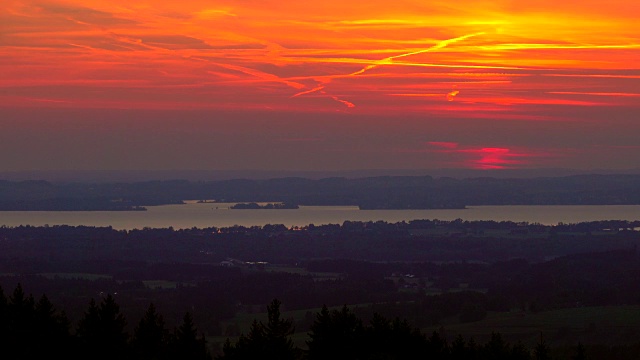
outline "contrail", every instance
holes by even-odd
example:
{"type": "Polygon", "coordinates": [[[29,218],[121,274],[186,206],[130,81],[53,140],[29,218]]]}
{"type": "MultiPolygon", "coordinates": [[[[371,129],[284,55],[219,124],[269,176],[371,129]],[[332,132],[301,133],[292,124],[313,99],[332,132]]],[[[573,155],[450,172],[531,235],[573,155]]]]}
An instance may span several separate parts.
{"type": "Polygon", "coordinates": [[[290,97],[292,98],[307,94],[319,91],[325,88],[324,87],[322,84],[321,86],[319,86],[310,90],[300,92],[293,95],[290,97]]]}
{"type": "Polygon", "coordinates": [[[352,76],[358,75],[363,73],[378,66],[382,65],[386,65],[393,64],[393,60],[395,59],[424,53],[429,52],[443,48],[453,43],[467,39],[473,37],[486,34],[485,32],[479,32],[477,33],[473,33],[450,39],[444,40],[433,46],[426,49],[421,50],[402,54],[388,57],[380,60],[373,64],[367,66],[360,70],[350,74],[352,76]]]}
{"type": "Polygon", "coordinates": [[[325,86],[323,84],[312,89],[305,91],[300,92],[293,95],[290,97],[292,98],[311,93],[318,92],[326,96],[328,96],[333,100],[338,102],[350,108],[356,107],[354,106],[356,105],[348,101],[340,99],[338,96],[332,95],[327,94],[324,90],[325,86]]]}
{"type": "Polygon", "coordinates": [[[348,101],[344,100],[341,99],[336,96],[331,95],[333,96],[331,96],[332,99],[345,105],[350,108],[354,108],[355,106],[356,105],[348,101]]]}
{"type": "MultiPolygon", "coordinates": [[[[400,58],[429,52],[443,48],[453,43],[477,36],[487,34],[484,32],[479,32],[475,33],[469,34],[441,41],[433,46],[422,50],[405,53],[388,57],[377,61],[373,64],[368,65],[360,70],[350,74],[339,76],[338,77],[356,76],[376,67],[382,65],[389,65],[393,64],[393,60],[400,58]]],[[[319,91],[323,94],[328,94],[324,91],[325,85],[321,85],[310,90],[304,91],[294,94],[291,98],[319,91]]],[[[355,107],[355,104],[345,100],[339,99],[337,96],[329,95],[332,99],[345,105],[350,108],[355,107]]],[[[456,90],[447,94],[447,100],[452,102],[453,98],[460,92],[456,90]]],[[[325,84],[329,83],[331,79],[329,78],[325,83],[325,84]]]]}
{"type": "Polygon", "coordinates": [[[237,71],[245,74],[253,76],[265,81],[278,82],[297,89],[301,89],[305,87],[305,85],[293,81],[289,81],[272,74],[261,71],[251,68],[244,67],[236,65],[227,64],[221,63],[213,63],[218,66],[229,69],[237,71]]]}

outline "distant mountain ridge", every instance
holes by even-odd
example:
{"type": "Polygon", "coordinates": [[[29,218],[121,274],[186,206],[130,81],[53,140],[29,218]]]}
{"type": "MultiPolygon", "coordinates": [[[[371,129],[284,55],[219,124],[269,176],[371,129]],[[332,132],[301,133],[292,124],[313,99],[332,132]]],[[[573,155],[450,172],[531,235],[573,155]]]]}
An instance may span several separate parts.
{"type": "Polygon", "coordinates": [[[586,174],[556,177],[516,178],[480,177],[464,178],[421,176],[384,176],[353,178],[333,177],[318,179],[291,177],[264,179],[241,179],[206,181],[162,180],[134,182],[89,182],[53,183],[41,180],[33,181],[0,181],[0,210],[143,210],[144,206],[181,203],[185,200],[214,200],[222,202],[279,202],[294,205],[356,205],[363,209],[459,209],[473,205],[640,205],[640,174],[625,174],[603,175],[586,174]]]}
{"type": "Polygon", "coordinates": [[[634,169],[580,169],[558,168],[528,169],[489,169],[491,170],[444,168],[440,169],[367,169],[347,170],[289,171],[269,170],[126,170],[93,170],[79,171],[65,170],[33,171],[10,171],[0,172],[0,179],[15,181],[36,180],[43,180],[56,183],[73,182],[128,182],[182,179],[192,181],[208,181],[242,179],[267,179],[293,177],[298,177],[318,180],[318,179],[335,177],[356,178],[384,176],[422,176],[464,178],[481,177],[518,178],[553,177],[580,175],[590,175],[640,174],[640,168],[634,169]]]}

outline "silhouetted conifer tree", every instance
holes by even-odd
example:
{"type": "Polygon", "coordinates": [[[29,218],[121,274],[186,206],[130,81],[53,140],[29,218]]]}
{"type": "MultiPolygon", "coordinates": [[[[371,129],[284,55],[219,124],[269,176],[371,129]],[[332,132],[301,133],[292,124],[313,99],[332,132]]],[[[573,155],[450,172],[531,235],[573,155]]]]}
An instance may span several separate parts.
{"type": "Polygon", "coordinates": [[[33,295],[26,296],[22,288],[21,284],[18,284],[11,295],[7,306],[8,316],[9,331],[7,339],[7,351],[10,359],[29,359],[33,357],[34,347],[29,345],[33,344],[33,331],[35,312],[35,307],[33,295]]]}
{"type": "Polygon", "coordinates": [[[500,333],[493,332],[490,339],[482,348],[481,355],[481,359],[486,359],[497,360],[508,359],[510,355],[510,347],[505,341],[500,333]]]}
{"type": "Polygon", "coordinates": [[[293,322],[291,320],[282,318],[280,311],[281,302],[275,298],[267,307],[268,320],[265,328],[265,334],[268,345],[266,349],[266,357],[271,359],[288,360],[295,360],[298,356],[298,349],[295,348],[292,341],[291,336],[294,332],[293,322]]]}
{"type": "Polygon", "coordinates": [[[470,338],[467,343],[467,351],[469,355],[467,359],[465,360],[478,359],[479,359],[479,347],[473,338],[470,338]]]}
{"type": "MultiPolygon", "coordinates": [[[[391,323],[391,346],[396,349],[394,357],[398,359],[423,359],[428,355],[427,344],[427,340],[420,330],[410,326],[406,319],[402,320],[395,318],[391,323]]],[[[448,355],[448,349],[445,345],[445,349],[441,352],[443,356],[448,355]]]]}
{"type": "Polygon", "coordinates": [[[5,349],[7,344],[8,344],[9,328],[8,305],[8,301],[1,286],[0,287],[0,349],[5,349]]]}
{"type": "Polygon", "coordinates": [[[339,310],[329,311],[325,304],[320,311],[316,314],[316,318],[310,329],[309,335],[310,339],[307,343],[308,349],[307,355],[310,360],[333,359],[355,359],[362,345],[364,328],[361,320],[348,309],[346,305],[339,310]]]}
{"type": "Polygon", "coordinates": [[[376,313],[373,317],[369,326],[365,328],[365,338],[360,350],[358,358],[371,359],[422,359],[430,355],[427,340],[419,330],[411,327],[406,320],[401,320],[397,318],[391,321],[376,313]]]}
{"type": "Polygon", "coordinates": [[[378,313],[374,313],[369,325],[365,330],[366,339],[367,343],[367,348],[374,350],[380,351],[385,350],[388,346],[388,340],[391,336],[391,325],[389,321],[384,317],[378,313]]]}
{"type": "Polygon", "coordinates": [[[427,342],[427,348],[428,358],[433,359],[446,359],[449,354],[449,347],[446,340],[439,332],[433,331],[427,342]]]}
{"type": "Polygon", "coordinates": [[[129,336],[125,331],[126,321],[124,315],[120,313],[119,306],[113,297],[109,294],[103,300],[98,307],[93,299],[90,302],[89,309],[85,312],[84,317],[80,320],[76,334],[80,342],[80,348],[81,356],[85,356],[96,359],[111,359],[115,358],[120,359],[126,358],[129,354],[128,344],[129,336]]]}
{"type": "Polygon", "coordinates": [[[572,357],[571,360],[586,360],[586,350],[585,346],[581,343],[579,342],[576,348],[576,352],[575,353],[572,357]]]}
{"type": "Polygon", "coordinates": [[[259,359],[288,360],[296,360],[300,355],[299,349],[295,348],[290,337],[294,330],[292,321],[281,318],[280,308],[281,302],[275,298],[267,307],[268,321],[266,325],[261,322],[254,320],[247,335],[241,334],[239,339],[234,346],[228,339],[223,346],[223,353],[218,359],[230,360],[259,359]]]}
{"type": "Polygon", "coordinates": [[[227,339],[223,347],[223,355],[221,359],[229,360],[244,359],[250,359],[258,357],[263,353],[263,349],[268,346],[265,331],[264,325],[260,322],[254,319],[249,330],[248,334],[241,334],[235,345],[233,344],[227,339]]]}
{"type": "Polygon", "coordinates": [[[69,352],[72,345],[70,330],[71,326],[69,321],[64,312],[58,313],[54,306],[44,294],[43,294],[35,306],[34,320],[33,325],[33,341],[40,346],[34,347],[34,353],[36,358],[52,357],[57,358],[66,356],[69,352]]]}
{"type": "Polygon", "coordinates": [[[158,360],[167,358],[167,345],[169,338],[162,315],[158,314],[154,304],[150,304],[147,310],[135,328],[132,340],[132,350],[135,358],[143,360],[158,360]]]}
{"type": "Polygon", "coordinates": [[[206,347],[206,342],[204,336],[198,337],[197,330],[191,314],[188,311],[183,318],[183,323],[175,330],[173,338],[170,345],[170,352],[172,359],[189,360],[205,360],[211,358],[206,347]]]}
{"type": "Polygon", "coordinates": [[[541,334],[539,342],[536,345],[534,351],[534,359],[539,360],[550,360],[551,358],[550,349],[549,347],[546,343],[542,335],[541,334]]]}
{"type": "Polygon", "coordinates": [[[467,360],[471,358],[469,353],[469,349],[462,335],[458,335],[451,344],[450,349],[450,360],[467,360]]]}
{"type": "Polygon", "coordinates": [[[509,358],[511,360],[530,360],[531,358],[531,354],[529,350],[522,343],[518,342],[511,349],[511,354],[509,358]]]}

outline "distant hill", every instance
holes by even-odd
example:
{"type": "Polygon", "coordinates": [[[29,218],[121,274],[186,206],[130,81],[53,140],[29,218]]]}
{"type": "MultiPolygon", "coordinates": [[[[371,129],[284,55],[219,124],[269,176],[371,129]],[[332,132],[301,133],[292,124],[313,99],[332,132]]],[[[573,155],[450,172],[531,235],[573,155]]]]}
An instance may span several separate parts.
{"type": "Polygon", "coordinates": [[[317,180],[324,178],[343,177],[352,179],[356,178],[386,176],[417,176],[450,177],[460,179],[478,177],[515,178],[554,177],[591,174],[600,175],[623,174],[640,174],[640,169],[613,170],[601,169],[585,169],[545,168],[543,169],[493,169],[489,170],[467,169],[363,169],[343,171],[288,171],[246,170],[181,170],[135,171],[131,170],[105,171],[28,171],[0,172],[0,179],[15,181],[36,180],[44,180],[57,183],[76,182],[132,182],[181,179],[192,181],[210,181],[240,179],[247,179],[260,180],[277,178],[298,177],[317,180]]]}
{"type": "Polygon", "coordinates": [[[243,179],[200,181],[178,180],[162,180],[131,182],[77,182],[57,183],[40,180],[22,181],[0,181],[0,210],[141,210],[145,206],[181,203],[185,200],[214,200],[224,202],[278,202],[293,205],[356,205],[363,209],[457,209],[472,205],[623,205],[640,204],[640,174],[595,175],[591,174],[553,177],[518,178],[478,177],[462,178],[422,176],[384,176],[353,178],[335,177],[316,179],[297,177],[262,179],[243,179]]]}

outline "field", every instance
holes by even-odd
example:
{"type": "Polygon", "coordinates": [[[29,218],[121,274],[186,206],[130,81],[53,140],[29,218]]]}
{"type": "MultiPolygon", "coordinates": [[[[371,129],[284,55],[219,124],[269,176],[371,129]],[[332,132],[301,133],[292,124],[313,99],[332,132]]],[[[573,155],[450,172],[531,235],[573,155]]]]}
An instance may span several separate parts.
{"type": "Polygon", "coordinates": [[[270,264],[265,266],[264,270],[268,272],[283,272],[302,275],[303,276],[312,276],[314,280],[333,280],[340,279],[343,275],[339,273],[327,272],[311,272],[305,269],[306,268],[292,266],[277,264],[270,264]]]}
{"type": "Polygon", "coordinates": [[[110,275],[103,274],[81,273],[41,273],[37,275],[39,275],[49,279],[57,279],[55,278],[64,279],[83,279],[88,280],[109,279],[114,278],[110,275]]]}
{"type": "MultiPolygon", "coordinates": [[[[504,313],[490,312],[484,320],[471,323],[460,323],[457,318],[449,319],[436,326],[420,329],[428,336],[434,331],[443,333],[450,342],[458,335],[462,335],[467,340],[472,338],[478,343],[483,343],[489,340],[492,332],[498,332],[510,343],[522,342],[526,346],[532,348],[540,341],[541,336],[549,345],[560,347],[564,346],[573,347],[579,342],[608,345],[625,344],[637,341],[640,331],[640,306],[613,306],[609,307],[583,307],[534,313],[514,311],[504,313]]],[[[253,320],[266,322],[266,313],[242,313],[224,325],[234,324],[241,333],[247,333],[253,320]]],[[[292,311],[283,311],[282,316],[293,320],[297,323],[303,323],[308,320],[310,311],[314,319],[319,308],[292,311]]],[[[302,349],[306,348],[305,341],[309,340],[307,329],[298,328],[292,337],[294,344],[302,349]]],[[[209,344],[214,348],[220,348],[226,339],[237,340],[237,336],[208,337],[209,344]]]]}
{"type": "Polygon", "coordinates": [[[473,338],[478,342],[485,342],[490,336],[492,331],[499,332],[511,343],[519,341],[531,347],[538,342],[541,335],[547,343],[555,346],[574,345],[579,341],[584,343],[621,344],[637,341],[640,330],[640,306],[613,306],[609,307],[582,307],[532,313],[528,312],[489,313],[485,319],[477,322],[462,324],[455,319],[445,322],[440,326],[423,329],[427,333],[438,331],[443,328],[449,338],[460,334],[466,338],[473,338]]]}

